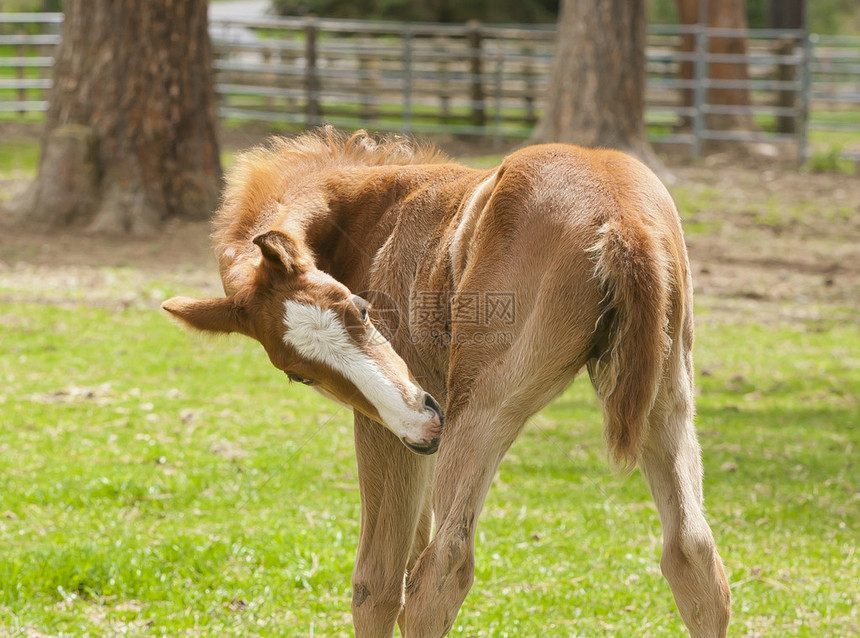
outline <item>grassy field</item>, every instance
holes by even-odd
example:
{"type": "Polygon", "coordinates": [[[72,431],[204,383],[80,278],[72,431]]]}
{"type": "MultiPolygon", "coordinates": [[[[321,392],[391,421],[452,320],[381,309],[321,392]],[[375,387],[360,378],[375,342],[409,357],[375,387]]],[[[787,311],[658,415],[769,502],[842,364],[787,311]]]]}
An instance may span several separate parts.
{"type": "MultiPolygon", "coordinates": [[[[350,414],[275,372],[260,347],[242,338],[207,339],[185,333],[162,315],[157,304],[173,294],[218,295],[214,261],[198,251],[184,260],[158,244],[103,245],[111,259],[98,257],[93,238],[73,236],[13,243],[5,227],[0,256],[0,636],[350,636],[350,575],[358,533],[359,508],[350,414]]],[[[734,590],[733,636],[850,637],[860,633],[860,336],[856,278],[840,283],[855,271],[829,270],[826,259],[857,243],[856,201],[821,203],[814,189],[834,193],[847,177],[789,175],[770,193],[732,173],[725,177],[740,193],[682,172],[675,195],[681,201],[700,287],[697,349],[699,430],[704,451],[708,512],[734,590]],[[772,271],[750,262],[732,289],[714,272],[727,272],[735,258],[720,242],[760,255],[782,255],[772,271]],[[797,236],[813,257],[832,282],[806,288],[806,261],[792,262],[797,236]],[[841,239],[820,246],[814,231],[829,225],[841,239]],[[788,187],[807,178],[808,202],[788,187]]],[[[587,381],[580,379],[530,423],[501,466],[479,525],[476,582],[450,635],[463,637],[686,636],[659,567],[661,537],[655,509],[641,476],[619,477],[609,471],[601,438],[599,410],[587,381]]],[[[187,231],[204,237],[205,226],[187,231]]]]}
{"type": "MultiPolygon", "coordinates": [[[[157,284],[128,308],[97,308],[71,298],[51,304],[2,303],[0,313],[4,336],[0,364],[0,450],[5,464],[0,479],[0,633],[35,635],[348,636],[349,575],[358,531],[358,503],[349,414],[282,380],[253,344],[238,339],[204,340],[186,335],[150,307],[157,297],[178,291],[157,284]]],[[[709,513],[733,582],[736,636],[848,636],[856,634],[860,601],[858,468],[860,372],[860,339],[855,326],[757,328],[706,323],[699,333],[699,420],[706,464],[709,513]]],[[[479,534],[477,581],[453,633],[462,636],[684,636],[659,570],[660,532],[653,505],[639,475],[623,480],[607,472],[599,430],[600,415],[587,383],[578,382],[534,421],[504,462],[485,509],[479,534]]]]}

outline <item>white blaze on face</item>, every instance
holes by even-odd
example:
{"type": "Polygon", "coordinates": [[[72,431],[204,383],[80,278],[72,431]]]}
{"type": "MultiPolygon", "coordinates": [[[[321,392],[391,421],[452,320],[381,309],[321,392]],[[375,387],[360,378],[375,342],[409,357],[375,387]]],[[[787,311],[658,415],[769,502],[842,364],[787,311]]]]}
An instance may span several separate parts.
{"type": "MultiPolygon", "coordinates": [[[[405,386],[402,391],[383,371],[376,362],[351,340],[344,325],[333,311],[311,304],[287,300],[285,304],[284,323],[287,329],[283,337],[285,344],[294,349],[303,358],[324,364],[351,382],[376,409],[385,425],[397,436],[417,440],[422,439],[429,414],[423,409],[423,400],[418,401],[419,409],[415,410],[406,406],[403,391],[414,397],[424,394],[406,378],[398,381],[405,386]]],[[[384,338],[377,333],[372,343],[384,343],[384,338]]],[[[325,396],[331,396],[328,392],[322,391],[325,396]]]]}

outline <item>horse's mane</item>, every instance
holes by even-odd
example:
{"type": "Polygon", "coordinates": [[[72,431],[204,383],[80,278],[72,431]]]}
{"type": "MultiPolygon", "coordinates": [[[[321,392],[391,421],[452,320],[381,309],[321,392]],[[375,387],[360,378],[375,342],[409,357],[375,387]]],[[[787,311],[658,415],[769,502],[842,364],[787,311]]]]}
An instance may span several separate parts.
{"type": "Polygon", "coordinates": [[[331,126],[324,126],[305,133],[293,138],[275,137],[269,139],[268,153],[280,159],[302,159],[309,161],[336,162],[340,164],[369,166],[437,163],[448,159],[441,151],[429,144],[418,143],[398,135],[391,135],[380,137],[373,137],[364,130],[359,130],[351,134],[339,131],[331,126]]]}
{"type": "Polygon", "coordinates": [[[436,163],[447,161],[447,157],[434,146],[415,142],[401,136],[392,135],[378,138],[373,137],[363,130],[348,134],[326,125],[294,137],[272,136],[264,144],[243,152],[237,156],[235,166],[228,171],[227,178],[228,190],[256,184],[253,173],[260,171],[267,173],[274,168],[282,173],[295,173],[299,171],[348,166],[370,166],[436,163]]]}
{"type": "Polygon", "coordinates": [[[446,155],[430,144],[417,143],[400,136],[373,137],[363,130],[349,134],[327,125],[291,138],[276,136],[269,138],[264,144],[238,154],[233,165],[226,173],[222,203],[213,220],[213,246],[223,270],[239,254],[256,253],[249,241],[253,235],[264,230],[291,183],[316,175],[325,170],[358,166],[408,165],[444,162],[448,160],[446,155]]]}
{"type": "Polygon", "coordinates": [[[350,134],[341,132],[330,126],[324,126],[292,138],[273,136],[263,145],[253,148],[238,155],[233,166],[226,173],[222,205],[215,219],[216,228],[229,224],[238,216],[257,214],[267,205],[275,201],[284,193],[287,181],[328,169],[352,166],[371,166],[440,163],[448,160],[447,156],[432,145],[417,143],[400,136],[373,137],[363,130],[350,134]]]}

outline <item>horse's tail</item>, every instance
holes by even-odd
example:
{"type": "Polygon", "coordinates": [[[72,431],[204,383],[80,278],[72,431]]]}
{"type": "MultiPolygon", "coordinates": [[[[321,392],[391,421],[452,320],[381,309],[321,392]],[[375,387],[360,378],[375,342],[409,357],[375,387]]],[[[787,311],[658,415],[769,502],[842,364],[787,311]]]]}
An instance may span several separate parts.
{"type": "Polygon", "coordinates": [[[597,340],[593,357],[588,364],[589,375],[602,403],[604,415],[604,434],[610,457],[619,466],[629,469],[636,465],[643,444],[648,434],[648,416],[654,405],[669,345],[668,328],[675,266],[658,238],[636,218],[614,216],[604,223],[599,230],[599,238],[591,249],[596,276],[604,296],[596,331],[597,340]]]}

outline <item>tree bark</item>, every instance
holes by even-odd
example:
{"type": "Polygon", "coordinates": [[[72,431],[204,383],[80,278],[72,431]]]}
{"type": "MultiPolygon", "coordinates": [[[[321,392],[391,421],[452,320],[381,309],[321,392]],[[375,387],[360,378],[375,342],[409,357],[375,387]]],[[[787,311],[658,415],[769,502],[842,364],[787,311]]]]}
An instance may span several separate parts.
{"type": "MultiPolygon", "coordinates": [[[[805,16],[804,5],[805,0],[772,0],[770,10],[770,27],[776,29],[803,29],[805,16]]],[[[788,89],[779,91],[777,95],[776,105],[785,108],[796,108],[799,97],[796,90],[788,89]]],[[[776,128],[779,133],[795,134],[797,130],[797,117],[781,115],[776,117],[776,128]]],[[[791,83],[796,80],[797,67],[792,64],[778,64],[776,72],[776,79],[782,82],[791,83]]],[[[792,38],[787,38],[777,43],[775,54],[783,56],[791,56],[795,51],[798,42],[792,38]]]]}
{"type": "MultiPolygon", "coordinates": [[[[706,0],[706,25],[711,28],[747,29],[746,0],[706,0]]],[[[748,67],[745,61],[711,61],[707,65],[707,78],[716,81],[745,82],[749,80],[748,67]]],[[[707,101],[709,105],[742,106],[751,106],[751,94],[749,88],[727,87],[711,87],[707,93],[707,101]]],[[[712,130],[759,130],[750,114],[717,114],[708,115],[707,127],[712,130]]],[[[707,42],[709,55],[746,55],[748,51],[746,37],[710,37],[707,42]]],[[[693,25],[699,23],[700,15],[699,0],[677,0],[680,24],[693,25]]],[[[695,67],[693,61],[681,63],[679,75],[681,79],[692,81],[695,77],[695,67]]],[[[695,40],[692,35],[682,36],[681,50],[691,54],[695,49],[695,40]]],[[[695,105],[693,89],[683,89],[682,104],[689,107],[695,105]]]]}
{"type": "Polygon", "coordinates": [[[94,231],[142,233],[156,231],[165,218],[205,219],[217,204],[221,169],[216,133],[216,106],[206,0],[64,0],[65,19],[55,61],[54,77],[38,175],[18,206],[18,212],[31,221],[57,225],[86,224],[94,231]]]}
{"type": "Polygon", "coordinates": [[[645,0],[562,0],[558,23],[558,43],[550,78],[549,92],[543,116],[531,138],[532,142],[569,142],[591,147],[611,147],[631,153],[659,172],[666,172],[650,146],[644,121],[646,20],[645,0]]]}
{"type": "Polygon", "coordinates": [[[771,0],[770,7],[770,27],[776,29],[800,29],[804,28],[804,5],[806,0],[771,0]]]}

